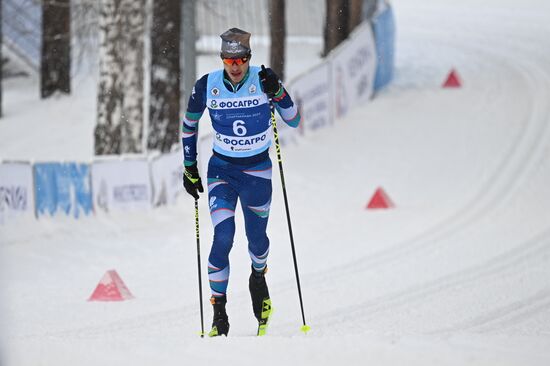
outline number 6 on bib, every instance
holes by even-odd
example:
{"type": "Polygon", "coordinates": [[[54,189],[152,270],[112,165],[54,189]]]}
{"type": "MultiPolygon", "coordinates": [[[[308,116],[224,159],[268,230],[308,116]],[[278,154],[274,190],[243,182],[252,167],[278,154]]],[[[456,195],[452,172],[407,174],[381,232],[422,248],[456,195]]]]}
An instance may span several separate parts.
{"type": "Polygon", "coordinates": [[[235,120],[233,124],[233,131],[236,136],[245,136],[247,132],[247,130],[245,126],[244,127],[245,123],[243,120],[235,120]]]}

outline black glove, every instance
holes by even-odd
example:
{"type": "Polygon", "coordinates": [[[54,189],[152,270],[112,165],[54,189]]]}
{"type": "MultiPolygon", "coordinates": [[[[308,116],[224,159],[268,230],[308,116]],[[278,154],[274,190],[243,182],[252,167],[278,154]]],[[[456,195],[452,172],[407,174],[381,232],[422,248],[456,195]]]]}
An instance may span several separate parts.
{"type": "Polygon", "coordinates": [[[258,74],[260,79],[262,90],[269,98],[273,98],[280,91],[281,85],[279,78],[269,67],[267,70],[263,64],[258,74]]]}
{"type": "Polygon", "coordinates": [[[197,191],[201,193],[204,192],[200,176],[199,175],[197,167],[197,162],[190,166],[186,166],[184,171],[183,182],[184,187],[187,192],[196,199],[200,198],[197,191]]]}

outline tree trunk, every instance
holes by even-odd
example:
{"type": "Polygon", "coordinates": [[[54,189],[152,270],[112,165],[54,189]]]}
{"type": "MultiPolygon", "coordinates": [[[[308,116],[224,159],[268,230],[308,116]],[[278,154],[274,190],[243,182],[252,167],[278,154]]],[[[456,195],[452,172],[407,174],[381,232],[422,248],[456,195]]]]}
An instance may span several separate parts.
{"type": "Polygon", "coordinates": [[[349,15],[348,34],[352,32],[362,21],[362,16],[363,0],[350,0],[349,9],[349,15]]]}
{"type": "Polygon", "coordinates": [[[124,0],[123,14],[127,14],[126,21],[123,22],[126,39],[123,45],[124,49],[122,54],[125,59],[124,74],[124,91],[122,129],[122,153],[141,153],[144,149],[143,138],[144,108],[144,48],[145,26],[145,6],[146,0],[124,0]]]}
{"type": "Polygon", "coordinates": [[[70,0],[43,0],[42,11],[42,45],[41,68],[41,98],[47,98],[57,91],[66,93],[70,93],[71,50],[70,43],[70,25],[71,21],[70,14],[70,0]]]}
{"type": "Polygon", "coordinates": [[[197,77],[196,72],[196,47],[197,31],[196,27],[197,7],[196,0],[183,0],[182,9],[182,16],[181,20],[185,27],[181,27],[180,44],[180,49],[184,49],[180,62],[181,77],[180,88],[180,110],[186,110],[189,98],[191,95],[197,77]]]}
{"type": "MultiPolygon", "coordinates": [[[[2,92],[3,68],[4,62],[3,58],[2,49],[3,41],[2,43],[3,38],[2,27],[2,21],[0,21],[0,117],[2,117],[3,113],[2,104],[3,97],[2,99],[2,92]]],[[[2,19],[2,0],[0,0],[0,20],[2,19]]]]}
{"type": "Polygon", "coordinates": [[[169,152],[172,146],[179,143],[180,82],[180,41],[181,19],[181,0],[153,0],[153,22],[151,32],[151,49],[152,55],[150,72],[151,78],[148,142],[148,149],[169,152]]]}
{"type": "Polygon", "coordinates": [[[325,45],[324,54],[325,56],[333,49],[346,39],[349,33],[348,32],[349,8],[348,6],[349,0],[326,0],[326,14],[325,37],[325,45]]]}
{"type": "Polygon", "coordinates": [[[111,154],[134,153],[142,152],[143,118],[143,98],[144,14],[145,0],[101,0],[99,23],[100,31],[99,62],[98,117],[95,133],[95,151],[96,155],[111,154]]]}
{"type": "Polygon", "coordinates": [[[122,31],[120,17],[120,9],[122,0],[101,0],[99,19],[100,42],[99,49],[99,76],[97,124],[95,130],[95,155],[114,154],[121,154],[121,125],[123,97],[123,82],[122,77],[124,61],[121,55],[122,31]]]}
{"type": "Polygon", "coordinates": [[[270,34],[271,39],[270,58],[270,65],[274,72],[278,75],[281,80],[284,80],[285,52],[286,29],[285,16],[285,0],[269,0],[269,12],[270,34]]]}

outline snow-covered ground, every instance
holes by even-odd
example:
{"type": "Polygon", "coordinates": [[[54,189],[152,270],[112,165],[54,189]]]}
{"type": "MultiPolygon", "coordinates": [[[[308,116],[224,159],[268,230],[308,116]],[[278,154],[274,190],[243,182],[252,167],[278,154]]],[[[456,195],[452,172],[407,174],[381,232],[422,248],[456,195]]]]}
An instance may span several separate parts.
{"type": "MultiPolygon", "coordinates": [[[[241,216],[237,216],[238,231],[231,257],[232,265],[228,309],[232,329],[228,338],[201,339],[197,291],[196,256],[192,200],[182,194],[177,205],[138,213],[99,215],[78,220],[59,218],[15,223],[0,227],[0,330],[2,365],[163,365],[214,363],[249,365],[255,364],[492,365],[549,365],[550,357],[550,143],[550,5],[546,0],[425,1],[393,0],[398,28],[396,80],[366,107],[358,105],[346,119],[283,150],[286,182],[289,196],[307,320],[312,329],[306,336],[299,331],[301,320],[278,174],[274,174],[274,196],[269,229],[271,244],[269,284],[276,311],[267,336],[257,339],[247,287],[249,263],[241,216]],[[136,299],[119,303],[86,302],[105,270],[116,269],[136,299]],[[363,208],[377,186],[382,186],[396,204],[395,210],[368,211],[363,208]],[[465,85],[456,91],[439,88],[450,68],[456,67],[465,85]]],[[[4,84],[6,118],[0,119],[1,158],[90,160],[95,106],[93,83],[81,78],[82,88],[57,103],[39,101],[36,84],[12,80],[4,84]]],[[[318,58],[314,46],[295,48],[288,56],[290,78],[318,58]]],[[[203,270],[212,232],[205,199],[200,199],[203,270]]],[[[203,280],[207,329],[211,319],[207,282],[203,280]]],[[[204,58],[198,67],[201,73],[217,66],[217,60],[204,58]]],[[[258,49],[256,63],[264,62],[258,49]]]]}

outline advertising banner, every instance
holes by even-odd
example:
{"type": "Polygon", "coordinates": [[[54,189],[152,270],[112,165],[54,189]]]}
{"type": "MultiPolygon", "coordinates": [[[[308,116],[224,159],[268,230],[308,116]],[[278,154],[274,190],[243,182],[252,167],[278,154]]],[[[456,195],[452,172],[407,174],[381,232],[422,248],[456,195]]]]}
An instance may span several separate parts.
{"type": "Polygon", "coordinates": [[[363,105],[372,97],[376,67],[376,53],[375,42],[371,26],[368,22],[363,22],[357,29],[353,31],[349,39],[344,42],[334,50],[331,57],[333,98],[334,114],[337,119],[345,116],[352,109],[359,104],[363,105]]]}
{"type": "Polygon", "coordinates": [[[94,206],[97,212],[108,212],[116,210],[150,209],[152,206],[152,186],[149,169],[148,161],[144,158],[137,159],[119,160],[120,159],[94,161],[92,168],[92,186],[94,206]]]}
{"type": "Polygon", "coordinates": [[[379,90],[389,83],[393,79],[394,63],[395,33],[395,24],[392,7],[387,5],[380,8],[373,18],[373,25],[376,43],[376,47],[378,58],[378,62],[374,86],[375,90],[379,90]]]}
{"type": "Polygon", "coordinates": [[[289,87],[289,92],[300,111],[302,120],[299,126],[300,133],[306,135],[309,133],[328,126],[333,123],[332,113],[330,77],[330,62],[325,62],[295,79],[289,87]]]}
{"type": "Polygon", "coordinates": [[[179,150],[168,154],[161,155],[151,161],[151,172],[153,184],[153,203],[155,207],[158,206],[168,204],[174,204],[178,195],[183,191],[183,152],[179,150]]]}
{"type": "Polygon", "coordinates": [[[34,165],[34,173],[36,204],[36,212],[38,217],[47,214],[54,216],[61,212],[79,219],[81,214],[87,215],[92,212],[92,205],[90,184],[89,177],[89,165],[76,163],[38,163],[34,165]]]}
{"type": "Polygon", "coordinates": [[[21,216],[34,216],[34,206],[35,202],[34,197],[33,182],[32,167],[29,163],[5,162],[0,165],[0,224],[7,222],[13,218],[21,216]]]}

